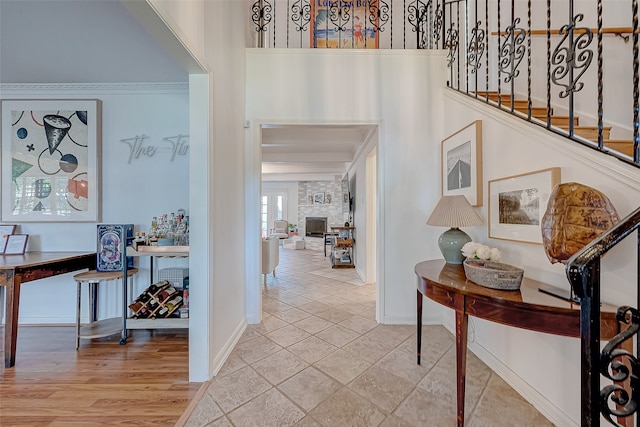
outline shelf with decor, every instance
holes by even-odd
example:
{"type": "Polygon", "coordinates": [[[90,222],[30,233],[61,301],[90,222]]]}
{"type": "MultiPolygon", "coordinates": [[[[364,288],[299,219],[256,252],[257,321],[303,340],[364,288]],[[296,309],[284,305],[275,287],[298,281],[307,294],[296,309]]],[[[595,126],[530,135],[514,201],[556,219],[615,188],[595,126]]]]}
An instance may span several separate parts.
{"type": "Polygon", "coordinates": [[[355,268],[354,260],[353,258],[355,241],[353,237],[353,232],[355,227],[346,227],[330,227],[334,234],[331,237],[331,248],[330,259],[332,268],[355,268]]]}

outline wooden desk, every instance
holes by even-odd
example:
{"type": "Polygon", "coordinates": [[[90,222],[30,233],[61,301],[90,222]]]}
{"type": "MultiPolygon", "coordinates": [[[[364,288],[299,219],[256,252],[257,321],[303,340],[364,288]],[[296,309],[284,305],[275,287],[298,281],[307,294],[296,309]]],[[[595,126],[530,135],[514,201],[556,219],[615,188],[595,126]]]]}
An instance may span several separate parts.
{"type": "MultiPolygon", "coordinates": [[[[420,364],[423,296],[455,310],[456,346],[457,418],[457,426],[464,426],[464,409],[467,343],[468,315],[510,326],[557,335],[572,337],[580,337],[580,306],[537,291],[539,287],[549,285],[524,277],[520,291],[501,291],[479,286],[467,280],[462,265],[446,264],[444,260],[432,260],[419,263],[415,266],[415,272],[418,278],[417,291],[417,363],[420,364]]],[[[616,307],[603,304],[601,319],[601,333],[603,339],[608,339],[619,333],[619,325],[615,316],[616,307]]]]}
{"type": "Polygon", "coordinates": [[[6,317],[4,347],[5,368],[9,368],[15,365],[18,324],[18,316],[21,284],[26,282],[84,269],[91,269],[96,267],[96,254],[87,252],[30,252],[23,255],[0,255],[0,286],[6,288],[5,304],[6,310],[6,317]]]}

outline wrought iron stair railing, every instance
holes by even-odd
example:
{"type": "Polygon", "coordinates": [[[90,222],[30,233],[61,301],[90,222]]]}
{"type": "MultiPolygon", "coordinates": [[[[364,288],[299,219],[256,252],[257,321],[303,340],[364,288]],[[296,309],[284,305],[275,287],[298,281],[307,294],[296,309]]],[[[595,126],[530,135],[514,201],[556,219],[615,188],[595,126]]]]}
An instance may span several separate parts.
{"type": "Polygon", "coordinates": [[[640,324],[640,233],[637,233],[636,272],[637,299],[634,307],[628,306],[619,307],[617,313],[618,322],[629,326],[615,337],[600,352],[600,323],[601,283],[600,270],[602,257],[633,232],[640,230],[640,207],[609,230],[598,237],[569,259],[566,265],[566,273],[574,293],[580,300],[581,316],[580,320],[581,336],[581,426],[599,426],[601,415],[613,425],[622,425],[615,422],[614,417],[625,419],[636,416],[640,402],[640,365],[638,359],[640,352],[640,343],[637,336],[640,324]],[[632,345],[636,335],[636,347],[631,353],[619,347],[626,341],[631,340],[627,346],[632,345]],[[614,382],[601,388],[600,381],[601,375],[614,382]]]}
{"type": "Polygon", "coordinates": [[[613,156],[626,163],[640,168],[640,102],[638,0],[607,2],[599,0],[410,0],[257,0],[252,4],[251,17],[257,36],[255,45],[262,47],[313,48],[446,49],[449,72],[449,87],[593,149],[613,156]]]}

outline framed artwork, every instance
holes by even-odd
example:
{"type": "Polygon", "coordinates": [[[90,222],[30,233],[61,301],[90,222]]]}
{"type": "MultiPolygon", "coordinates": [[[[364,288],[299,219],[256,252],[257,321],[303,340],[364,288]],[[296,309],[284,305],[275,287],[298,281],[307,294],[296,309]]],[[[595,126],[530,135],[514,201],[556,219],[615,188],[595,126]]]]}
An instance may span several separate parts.
{"type": "Polygon", "coordinates": [[[325,202],[325,193],[323,192],[315,192],[317,193],[313,193],[313,204],[324,204],[325,202]]]}
{"type": "Polygon", "coordinates": [[[489,199],[488,206],[489,228],[488,233],[490,238],[518,241],[522,242],[542,244],[541,221],[546,209],[550,195],[555,185],[560,183],[561,168],[554,167],[533,172],[497,179],[489,181],[489,199]]]}
{"type": "Polygon", "coordinates": [[[1,183],[2,203],[2,221],[17,222],[92,222],[100,220],[100,175],[99,171],[101,139],[101,101],[97,100],[1,100],[2,142],[1,183]]]}
{"type": "Polygon", "coordinates": [[[369,19],[370,15],[368,11],[369,1],[342,1],[330,2],[312,1],[310,45],[315,48],[343,48],[366,49],[377,49],[379,43],[377,27],[379,23],[379,17],[375,15],[373,24],[369,19]]]}
{"type": "Polygon", "coordinates": [[[4,255],[17,254],[24,254],[26,249],[27,244],[29,235],[27,234],[14,234],[12,235],[8,235],[6,240],[6,244],[4,248],[4,255]]]}
{"type": "Polygon", "coordinates": [[[442,195],[464,195],[472,206],[482,206],[483,199],[482,188],[482,121],[476,120],[442,141],[441,154],[442,195]]]}

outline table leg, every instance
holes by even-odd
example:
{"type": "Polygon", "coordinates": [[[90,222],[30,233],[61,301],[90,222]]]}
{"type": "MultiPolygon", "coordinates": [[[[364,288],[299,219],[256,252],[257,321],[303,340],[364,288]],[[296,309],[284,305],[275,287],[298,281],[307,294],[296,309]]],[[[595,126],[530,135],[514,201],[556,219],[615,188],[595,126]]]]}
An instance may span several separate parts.
{"type": "Polygon", "coordinates": [[[5,286],[0,286],[0,323],[4,314],[4,309],[5,299],[4,301],[5,286]]]}
{"type": "Polygon", "coordinates": [[[417,364],[420,365],[421,363],[421,344],[422,322],[422,314],[423,296],[419,289],[417,292],[417,364]]]}
{"type": "Polygon", "coordinates": [[[76,294],[77,292],[76,311],[76,350],[80,349],[79,348],[80,340],[80,326],[81,304],[81,283],[82,282],[78,281],[76,283],[77,287],[76,294]]]}
{"type": "Polygon", "coordinates": [[[5,313],[6,318],[5,325],[5,338],[4,342],[5,362],[5,368],[9,368],[15,365],[16,350],[18,326],[18,313],[20,290],[20,284],[18,279],[17,281],[13,270],[5,270],[0,273],[3,277],[0,278],[4,284],[6,294],[5,297],[5,304],[6,308],[5,313]]]}
{"type": "Polygon", "coordinates": [[[468,317],[464,312],[456,311],[456,368],[457,390],[457,427],[464,427],[465,397],[466,369],[467,338],[468,330],[468,317]]]}

